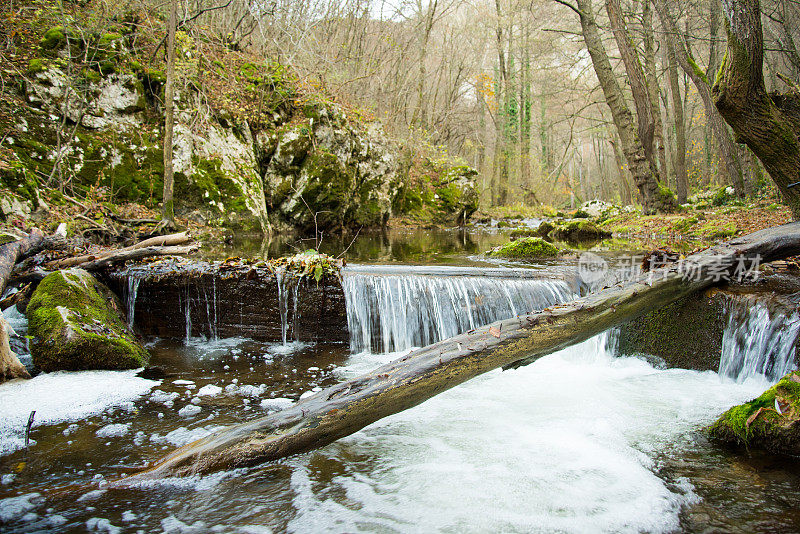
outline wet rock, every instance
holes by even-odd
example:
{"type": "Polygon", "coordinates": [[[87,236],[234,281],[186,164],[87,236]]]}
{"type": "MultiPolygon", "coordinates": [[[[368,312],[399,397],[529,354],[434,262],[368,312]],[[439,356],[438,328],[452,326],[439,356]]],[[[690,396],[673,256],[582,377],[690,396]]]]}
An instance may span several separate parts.
{"type": "Polygon", "coordinates": [[[610,233],[602,229],[594,222],[587,220],[575,220],[560,225],[552,230],[549,234],[552,238],[573,243],[577,242],[598,241],[612,236],[610,233]]]}
{"type": "Polygon", "coordinates": [[[737,447],[745,447],[749,449],[762,449],[773,453],[800,457],[800,373],[793,371],[785,376],[774,386],[752,401],[733,407],[720,417],[709,429],[710,436],[719,441],[737,447]]]}
{"type": "Polygon", "coordinates": [[[79,269],[70,269],[53,273],[44,278],[34,293],[26,311],[29,322],[29,333],[35,338],[30,349],[35,366],[44,371],[99,369],[125,369],[143,367],[149,359],[149,355],[124,322],[119,301],[112,292],[86,271],[79,269]]]}
{"type": "Polygon", "coordinates": [[[391,214],[391,202],[394,192],[393,180],[397,171],[395,149],[387,139],[378,123],[359,125],[351,123],[340,108],[332,104],[308,104],[304,110],[306,120],[281,129],[272,136],[258,136],[266,195],[274,213],[287,224],[306,230],[334,231],[346,228],[357,228],[384,225],[391,214]]]}
{"type": "MultiPolygon", "coordinates": [[[[165,262],[135,267],[110,274],[108,282],[113,291],[129,300],[135,298],[134,315],[137,332],[167,338],[203,337],[210,338],[245,337],[261,341],[282,342],[282,324],[284,320],[281,314],[279,286],[275,271],[265,261],[254,264],[235,260],[224,262],[165,262]],[[130,294],[129,278],[137,279],[135,296],[130,294]]],[[[313,273],[286,284],[284,276],[281,284],[287,328],[287,339],[304,341],[349,342],[344,294],[339,279],[333,275],[322,273],[317,281],[313,273]]]]}
{"type": "Polygon", "coordinates": [[[714,293],[707,293],[688,296],[637,318],[620,327],[620,333],[618,350],[621,355],[632,355],[649,354],[661,359],[661,363],[667,367],[700,370],[718,370],[723,336],[726,323],[723,297],[714,293]]]}

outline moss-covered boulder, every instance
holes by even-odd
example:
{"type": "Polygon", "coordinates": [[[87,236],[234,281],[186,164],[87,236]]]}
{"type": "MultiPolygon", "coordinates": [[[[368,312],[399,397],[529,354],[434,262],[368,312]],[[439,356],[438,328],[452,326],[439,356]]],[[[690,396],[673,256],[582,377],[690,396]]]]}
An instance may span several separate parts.
{"type": "Polygon", "coordinates": [[[800,373],[793,371],[785,376],[774,386],[752,401],[733,407],[724,414],[708,429],[712,438],[737,447],[746,447],[750,449],[762,449],[773,453],[789,455],[796,457],[800,456],[800,373]]]}
{"type": "Polygon", "coordinates": [[[610,233],[600,227],[592,221],[583,219],[571,221],[552,229],[549,235],[555,239],[570,242],[576,242],[597,241],[606,238],[611,237],[610,233]]]}
{"type": "Polygon", "coordinates": [[[514,259],[533,260],[551,258],[558,256],[562,251],[560,248],[538,237],[529,237],[518,239],[494,248],[487,252],[487,256],[514,259]]]}
{"type": "Polygon", "coordinates": [[[120,302],[112,292],[86,271],[79,269],[70,269],[53,273],[44,278],[32,296],[26,312],[29,322],[29,332],[34,338],[31,348],[34,365],[42,371],[104,369],[126,369],[142,367],[148,362],[150,356],[137,340],[122,318],[120,302]]]}

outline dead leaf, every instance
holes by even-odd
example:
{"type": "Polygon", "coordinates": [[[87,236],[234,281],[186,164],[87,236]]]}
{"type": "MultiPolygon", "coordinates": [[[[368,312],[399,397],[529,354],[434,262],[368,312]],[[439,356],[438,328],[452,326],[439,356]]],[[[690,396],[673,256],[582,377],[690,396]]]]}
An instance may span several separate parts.
{"type": "Polygon", "coordinates": [[[489,329],[489,333],[493,336],[497,338],[500,338],[500,330],[494,327],[490,327],[489,329]]]}

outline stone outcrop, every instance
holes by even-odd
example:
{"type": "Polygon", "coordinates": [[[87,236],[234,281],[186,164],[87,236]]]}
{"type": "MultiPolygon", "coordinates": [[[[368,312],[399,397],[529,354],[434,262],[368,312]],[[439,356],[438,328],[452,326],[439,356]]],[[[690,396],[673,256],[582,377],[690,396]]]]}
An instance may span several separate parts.
{"type": "Polygon", "coordinates": [[[397,172],[397,163],[394,153],[395,149],[385,136],[379,123],[371,123],[363,130],[348,122],[346,114],[336,105],[306,104],[303,110],[304,118],[259,138],[260,166],[264,174],[265,192],[271,208],[278,218],[287,225],[308,230],[333,230],[384,225],[391,215],[392,201],[395,192],[393,183],[397,172]]]}
{"type": "MultiPolygon", "coordinates": [[[[191,37],[182,33],[177,46],[179,80],[175,102],[174,155],[176,213],[200,223],[267,232],[270,228],[332,231],[384,225],[392,214],[395,196],[406,176],[398,171],[397,146],[386,137],[379,122],[348,115],[340,106],[317,94],[299,96],[298,85],[286,67],[273,62],[250,64],[238,56],[228,62],[199,60],[191,37]]],[[[152,61],[141,40],[150,37],[137,34],[136,24],[123,22],[111,26],[109,33],[88,38],[83,33],[58,26],[46,31],[40,43],[41,57],[32,58],[22,84],[27,102],[6,139],[17,160],[0,167],[0,188],[15,194],[14,200],[0,205],[0,219],[27,218],[41,203],[37,189],[42,177],[51,177],[56,160],[73,184],[88,188],[100,185],[113,202],[133,201],[157,207],[163,190],[163,108],[164,73],[141,64],[152,61]]],[[[437,171],[436,206],[455,222],[464,223],[478,206],[473,169],[466,166],[449,166],[444,159],[437,171]]]]}
{"type": "Polygon", "coordinates": [[[35,291],[26,311],[29,322],[29,332],[34,338],[31,348],[34,366],[43,371],[101,369],[125,369],[143,367],[149,361],[149,355],[126,325],[121,314],[121,304],[113,293],[86,271],[79,269],[70,269],[53,273],[44,278],[35,291]]]}

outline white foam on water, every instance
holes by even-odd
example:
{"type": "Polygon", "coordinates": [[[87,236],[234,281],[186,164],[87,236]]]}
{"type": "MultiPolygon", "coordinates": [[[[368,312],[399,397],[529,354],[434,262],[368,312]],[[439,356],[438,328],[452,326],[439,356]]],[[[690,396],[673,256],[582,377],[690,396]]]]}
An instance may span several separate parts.
{"type": "Polygon", "coordinates": [[[0,521],[7,522],[21,518],[26,514],[41,504],[33,501],[41,501],[41,493],[31,493],[23,495],[4,499],[0,499],[0,521]]]}
{"type": "Polygon", "coordinates": [[[137,370],[124,371],[102,371],[58,372],[41,374],[29,380],[14,380],[0,385],[0,456],[9,454],[24,447],[25,428],[31,411],[36,411],[33,427],[73,421],[80,421],[94,415],[98,415],[111,408],[124,407],[146,393],[160,382],[136,377],[137,370]]]}
{"type": "MultiPolygon", "coordinates": [[[[339,459],[347,468],[331,480],[318,480],[313,454],[295,459],[291,481],[297,513],[287,526],[290,532],[383,530],[403,532],[432,531],[521,532],[667,532],[677,528],[680,508],[696,499],[688,482],[669,486],[655,474],[654,454],[685,438],[688,433],[709,423],[730,406],[757,396],[768,385],[765,380],[735,384],[711,372],[656,369],[640,359],[612,357],[605,352],[605,335],[544,358],[527,367],[507,372],[495,371],[439,395],[417,407],[385,419],[315,454],[339,459]]],[[[374,364],[375,354],[352,357],[353,367],[360,368],[364,358],[374,364]]]]}
{"type": "Polygon", "coordinates": [[[130,430],[131,423],[120,423],[118,424],[110,424],[100,428],[95,432],[96,436],[105,438],[110,437],[120,437],[126,435],[130,430]]]}

